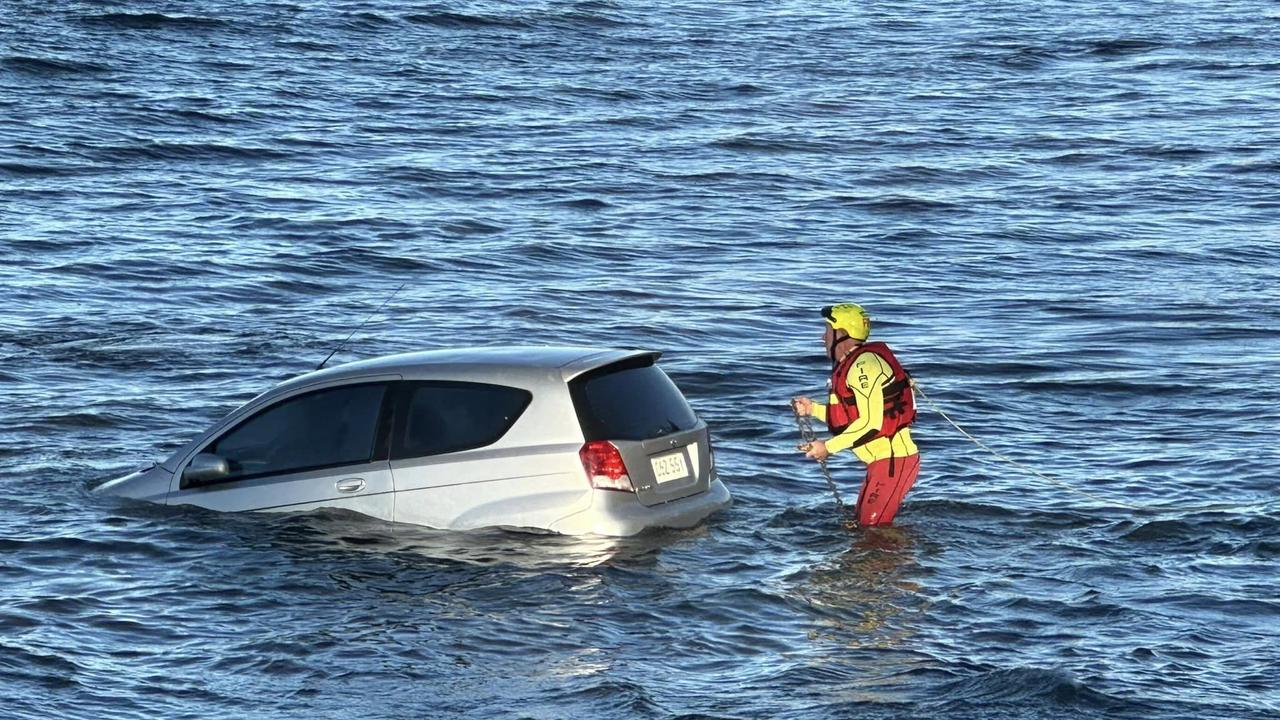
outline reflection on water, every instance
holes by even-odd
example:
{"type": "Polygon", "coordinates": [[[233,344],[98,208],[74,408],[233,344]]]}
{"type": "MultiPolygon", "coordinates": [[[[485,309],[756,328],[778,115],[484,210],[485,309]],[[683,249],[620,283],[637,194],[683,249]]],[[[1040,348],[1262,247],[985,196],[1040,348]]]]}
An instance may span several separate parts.
{"type": "Polygon", "coordinates": [[[798,590],[811,605],[822,609],[820,626],[811,636],[853,648],[901,648],[913,633],[911,625],[898,616],[924,611],[928,603],[915,579],[919,569],[916,556],[917,538],[910,527],[878,527],[854,531],[848,550],[815,567],[798,590]]]}
{"type": "Polygon", "coordinates": [[[640,566],[653,564],[664,547],[706,534],[707,528],[703,526],[687,530],[659,530],[625,538],[597,536],[572,536],[496,528],[462,531],[439,530],[422,526],[382,522],[348,511],[325,509],[281,517],[273,523],[269,517],[257,515],[258,521],[271,524],[273,544],[290,554],[312,555],[337,551],[367,553],[389,558],[406,565],[421,565],[425,561],[481,567],[502,566],[528,571],[557,571],[613,565],[640,566]]]}

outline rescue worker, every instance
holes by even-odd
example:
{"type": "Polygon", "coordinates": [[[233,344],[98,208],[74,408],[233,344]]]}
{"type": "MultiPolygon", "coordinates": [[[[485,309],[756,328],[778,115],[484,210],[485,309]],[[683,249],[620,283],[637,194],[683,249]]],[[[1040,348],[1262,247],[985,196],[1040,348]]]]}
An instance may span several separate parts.
{"type": "Polygon", "coordinates": [[[821,461],[848,448],[868,466],[855,509],[859,526],[887,525],[892,522],[904,497],[915,481],[919,468],[919,455],[908,428],[916,416],[910,378],[885,343],[868,341],[871,320],[865,310],[856,304],[839,304],[821,308],[826,322],[824,343],[833,368],[826,403],[818,403],[807,397],[795,397],[792,402],[797,412],[826,422],[832,435],[828,440],[816,440],[803,448],[807,457],[821,461]]]}

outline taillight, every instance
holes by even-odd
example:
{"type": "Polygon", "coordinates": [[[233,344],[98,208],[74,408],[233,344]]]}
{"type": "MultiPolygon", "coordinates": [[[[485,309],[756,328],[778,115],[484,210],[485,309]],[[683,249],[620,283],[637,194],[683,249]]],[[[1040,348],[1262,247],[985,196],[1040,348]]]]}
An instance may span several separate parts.
{"type": "Polygon", "coordinates": [[[635,492],[619,449],[608,441],[598,440],[586,443],[580,450],[579,454],[591,485],[595,488],[631,492],[635,492]]]}

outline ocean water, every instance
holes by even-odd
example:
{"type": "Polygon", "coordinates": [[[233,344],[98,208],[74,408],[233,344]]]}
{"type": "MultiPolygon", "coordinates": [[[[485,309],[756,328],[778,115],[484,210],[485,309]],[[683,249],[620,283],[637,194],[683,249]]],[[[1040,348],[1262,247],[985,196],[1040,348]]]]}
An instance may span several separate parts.
{"type": "MultiPolygon", "coordinates": [[[[1233,718],[1280,717],[1280,504],[1276,503],[1280,388],[1280,6],[1270,2],[666,2],[8,1],[0,6],[0,718],[136,718],[1233,718]],[[91,494],[93,485],[161,457],[260,390],[311,368],[402,283],[404,288],[334,361],[423,348],[543,342],[653,348],[710,426],[734,506],[697,529],[620,539],[442,532],[337,514],[231,515],[134,503],[91,494]],[[915,433],[924,455],[921,477],[892,529],[844,533],[817,467],[799,458],[787,397],[819,391],[826,374],[817,307],[844,299],[863,303],[933,402],[993,450],[1052,478],[1048,481],[979,449],[925,406],[915,433]]],[[[861,467],[850,457],[832,463],[846,494],[856,493],[861,467]]]]}

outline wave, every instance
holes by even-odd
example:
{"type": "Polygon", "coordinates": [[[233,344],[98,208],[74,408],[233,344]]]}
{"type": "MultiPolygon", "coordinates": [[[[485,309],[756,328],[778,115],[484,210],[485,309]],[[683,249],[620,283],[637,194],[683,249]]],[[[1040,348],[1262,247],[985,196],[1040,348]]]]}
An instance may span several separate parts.
{"type": "Polygon", "coordinates": [[[1069,510],[1052,510],[1041,507],[1031,512],[1024,507],[959,500],[916,500],[908,498],[906,502],[911,505],[913,510],[922,514],[955,518],[971,519],[1016,520],[1034,525],[1060,529],[1085,527],[1105,524],[1107,520],[1099,517],[1095,514],[1069,510]]]}
{"type": "Polygon", "coordinates": [[[477,15],[446,11],[430,13],[417,13],[404,16],[404,20],[413,24],[426,25],[443,28],[460,29],[495,28],[517,29],[529,27],[529,23],[524,19],[512,17],[477,15]]]}
{"type": "MultiPolygon", "coordinates": [[[[1136,524],[1128,523],[1121,526],[1121,539],[1133,542],[1148,543],[1171,543],[1187,545],[1208,545],[1225,541],[1266,541],[1280,533],[1280,518],[1267,515],[1248,515],[1208,512],[1175,519],[1156,519],[1136,524]]],[[[1196,512],[1194,507],[1187,507],[1188,512],[1196,512]]]]}
{"type": "Polygon", "coordinates": [[[46,690],[63,690],[67,688],[76,687],[80,684],[76,677],[84,673],[84,669],[75,662],[60,655],[31,650],[6,640],[0,643],[0,677],[10,682],[33,682],[46,690]]]}
{"type": "Polygon", "coordinates": [[[580,198],[571,200],[558,201],[554,204],[564,207],[579,210],[602,210],[613,206],[606,201],[596,198],[580,198]]]}
{"type": "Polygon", "coordinates": [[[450,222],[440,225],[440,230],[448,234],[456,236],[491,235],[500,233],[507,229],[502,226],[473,219],[450,222]]]}
{"type": "Polygon", "coordinates": [[[273,160],[291,157],[293,153],[269,147],[252,147],[214,142],[149,141],[130,145],[90,146],[79,148],[105,161],[162,160],[217,160],[221,159],[262,160],[273,160]]]}
{"type": "MultiPolygon", "coordinates": [[[[152,542],[123,540],[99,540],[83,538],[54,536],[43,538],[24,540],[9,538],[0,538],[0,550],[9,553],[33,553],[47,557],[61,556],[68,562],[75,562],[88,558],[128,554],[153,559],[167,559],[175,556],[172,548],[152,542]]],[[[78,603],[88,602],[81,598],[63,598],[67,603],[78,603]]]]}
{"type": "Polygon", "coordinates": [[[12,176],[36,178],[45,177],[61,177],[76,174],[84,170],[80,168],[70,168],[65,166],[49,165],[14,162],[0,162],[0,173],[8,174],[12,176]]]}
{"type": "MultiPolygon", "coordinates": [[[[958,209],[957,205],[944,201],[925,197],[885,193],[865,196],[858,195],[833,194],[817,198],[806,203],[805,207],[811,210],[840,209],[852,208],[875,213],[895,214],[906,213],[926,213],[950,211],[958,209]]],[[[898,182],[885,179],[885,184],[892,184],[898,182]]],[[[903,174],[909,174],[911,170],[902,170],[903,174]]]]}
{"type": "Polygon", "coordinates": [[[1124,56],[1144,53],[1166,47],[1165,43],[1150,40],[1118,38],[1089,41],[1084,42],[1084,51],[1088,54],[1110,57],[1124,56]]]}
{"type": "Polygon", "coordinates": [[[714,148],[743,152],[770,154],[809,153],[825,153],[830,152],[834,149],[831,143],[797,138],[771,138],[747,136],[723,138],[712,141],[708,144],[714,148]]]}
{"type": "Polygon", "coordinates": [[[1149,396],[1166,397],[1183,395],[1188,392],[1187,386],[1169,383],[1110,381],[1091,381],[1011,380],[1008,384],[1024,391],[1035,392],[1077,394],[1104,394],[1130,396],[1149,396]]]}
{"type": "Polygon", "coordinates": [[[47,57],[14,55],[0,59],[0,65],[12,71],[38,76],[94,75],[107,72],[111,70],[109,66],[98,63],[47,57]]]}
{"type": "Polygon", "coordinates": [[[1075,709],[1130,711],[1148,707],[1145,703],[1132,700],[1122,700],[1090,688],[1065,670],[1028,667],[990,670],[943,683],[931,692],[939,698],[931,709],[945,713],[980,707],[985,712],[993,712],[995,708],[1020,709],[1049,706],[1064,711],[1075,709]]]}
{"type": "Polygon", "coordinates": [[[360,30],[377,30],[385,28],[394,24],[395,20],[388,16],[376,12],[365,11],[342,15],[343,25],[349,28],[360,30]]]}
{"type": "Polygon", "coordinates": [[[227,27],[231,23],[215,18],[195,16],[169,15],[158,13],[126,13],[117,12],[82,16],[79,21],[85,25],[121,29],[144,30],[172,29],[195,30],[227,27]]]}

